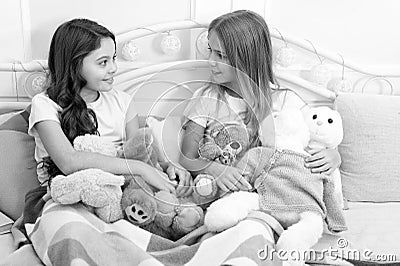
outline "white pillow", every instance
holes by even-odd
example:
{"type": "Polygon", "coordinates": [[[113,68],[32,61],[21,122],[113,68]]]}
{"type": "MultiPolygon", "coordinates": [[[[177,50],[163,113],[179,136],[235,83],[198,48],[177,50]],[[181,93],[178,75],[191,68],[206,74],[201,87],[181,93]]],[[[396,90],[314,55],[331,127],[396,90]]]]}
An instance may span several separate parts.
{"type": "Polygon", "coordinates": [[[162,160],[171,162],[175,164],[179,164],[179,162],[181,147],[183,131],[182,126],[182,121],[181,117],[175,116],[170,116],[162,120],[159,120],[153,117],[148,117],[146,120],[147,124],[152,130],[153,134],[157,141],[161,152],[162,160]]]}
{"type": "Polygon", "coordinates": [[[352,94],[339,94],[335,102],[336,107],[342,117],[344,132],[344,137],[342,142],[339,146],[339,150],[342,160],[340,168],[342,179],[344,197],[351,201],[370,201],[377,202],[400,201],[400,143],[399,139],[400,135],[400,96],[371,95],[351,93],[352,94]]]}

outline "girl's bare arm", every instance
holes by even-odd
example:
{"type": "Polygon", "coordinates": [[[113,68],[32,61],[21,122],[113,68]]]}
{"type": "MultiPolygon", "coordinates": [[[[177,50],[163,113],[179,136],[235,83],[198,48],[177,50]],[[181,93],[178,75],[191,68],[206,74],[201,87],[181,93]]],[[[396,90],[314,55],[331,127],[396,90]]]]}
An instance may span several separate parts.
{"type": "Polygon", "coordinates": [[[115,174],[125,175],[134,174],[143,176],[148,183],[160,190],[175,191],[173,185],[168,182],[168,178],[160,171],[142,162],[134,160],[129,160],[103,155],[98,153],[84,152],[80,152],[75,150],[61,129],[60,124],[54,121],[47,120],[36,123],[34,127],[36,128],[46,150],[51,158],[61,171],[67,175],[80,170],[92,168],[96,168],[115,174]]]}

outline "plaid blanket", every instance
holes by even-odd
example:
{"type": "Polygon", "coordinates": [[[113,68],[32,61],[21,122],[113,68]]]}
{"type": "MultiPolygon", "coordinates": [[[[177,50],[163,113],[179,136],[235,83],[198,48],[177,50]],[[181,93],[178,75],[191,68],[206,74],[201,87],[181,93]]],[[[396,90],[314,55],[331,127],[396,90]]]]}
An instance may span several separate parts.
{"type": "Polygon", "coordinates": [[[72,205],[60,205],[50,200],[45,204],[42,215],[33,226],[25,225],[31,241],[38,256],[46,265],[281,265],[280,261],[265,257],[264,252],[269,248],[274,248],[274,234],[268,225],[261,219],[250,218],[227,230],[208,238],[204,237],[199,241],[193,241],[190,245],[187,236],[186,243],[171,241],[150,233],[123,220],[110,224],[105,223],[80,204],[72,205]]]}

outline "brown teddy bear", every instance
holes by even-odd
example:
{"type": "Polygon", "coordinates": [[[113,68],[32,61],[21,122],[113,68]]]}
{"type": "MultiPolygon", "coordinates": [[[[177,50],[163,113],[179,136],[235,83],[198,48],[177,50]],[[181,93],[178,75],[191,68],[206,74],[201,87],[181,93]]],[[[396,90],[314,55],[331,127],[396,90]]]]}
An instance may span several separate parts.
{"type": "MultiPolygon", "coordinates": [[[[203,139],[199,146],[199,157],[212,161],[216,161],[224,165],[235,166],[249,148],[250,143],[248,130],[244,126],[237,123],[229,123],[231,124],[218,125],[211,130],[209,137],[203,139]]],[[[194,190],[193,197],[196,203],[206,206],[213,201],[224,194],[218,188],[215,181],[215,177],[208,174],[199,174],[194,181],[194,190]]]]}
{"type": "MultiPolygon", "coordinates": [[[[126,184],[123,189],[121,204],[124,216],[127,220],[153,233],[175,241],[203,224],[204,216],[203,210],[199,207],[190,198],[178,198],[174,195],[165,191],[160,191],[156,192],[139,176],[126,177],[126,184]]],[[[159,153],[158,146],[150,128],[140,128],[134,137],[125,142],[123,146],[123,156],[126,158],[140,160],[148,163],[160,169],[159,160],[159,153]]]]}

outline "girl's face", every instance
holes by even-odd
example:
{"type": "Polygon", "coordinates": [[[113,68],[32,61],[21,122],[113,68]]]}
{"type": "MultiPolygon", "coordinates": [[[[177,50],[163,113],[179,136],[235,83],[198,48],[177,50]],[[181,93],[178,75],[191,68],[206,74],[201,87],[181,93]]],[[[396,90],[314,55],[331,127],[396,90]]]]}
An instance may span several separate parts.
{"type": "Polygon", "coordinates": [[[220,42],[218,36],[214,31],[209,31],[209,51],[210,49],[209,64],[211,69],[212,77],[213,81],[219,84],[223,84],[229,87],[233,85],[232,83],[235,83],[236,79],[235,71],[233,67],[231,66],[229,61],[226,55],[225,49],[223,46],[222,42],[220,42]]]}
{"type": "Polygon", "coordinates": [[[87,82],[85,86],[81,89],[80,94],[81,96],[87,103],[95,101],[97,99],[99,91],[109,91],[113,88],[113,84],[114,80],[113,77],[117,70],[117,66],[115,62],[115,50],[114,41],[110,38],[102,38],[100,47],[90,53],[83,59],[82,66],[81,75],[87,82]]]}

